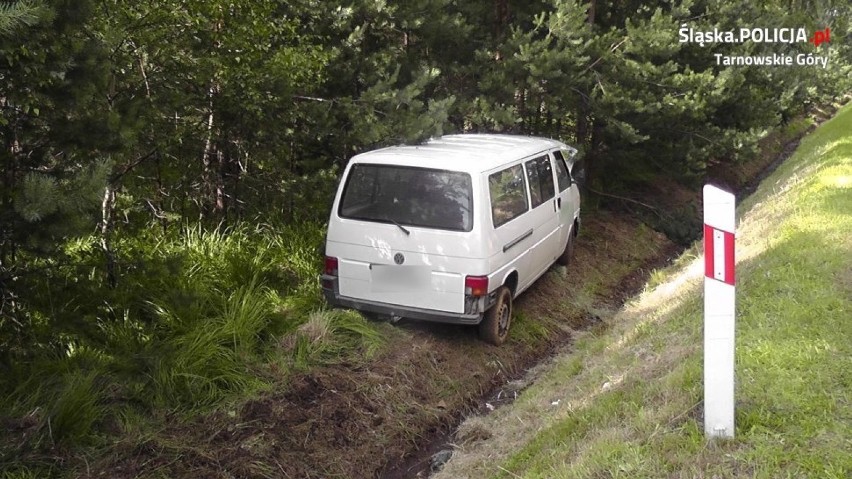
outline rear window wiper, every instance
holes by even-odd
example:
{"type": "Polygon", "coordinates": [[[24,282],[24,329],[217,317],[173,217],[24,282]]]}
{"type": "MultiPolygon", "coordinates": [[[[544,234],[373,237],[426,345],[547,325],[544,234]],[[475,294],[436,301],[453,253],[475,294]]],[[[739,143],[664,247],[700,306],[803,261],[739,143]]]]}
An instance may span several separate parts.
{"type": "Polygon", "coordinates": [[[396,221],[392,219],[388,218],[387,220],[391,222],[395,225],[401,230],[408,236],[410,236],[411,232],[396,221]]]}

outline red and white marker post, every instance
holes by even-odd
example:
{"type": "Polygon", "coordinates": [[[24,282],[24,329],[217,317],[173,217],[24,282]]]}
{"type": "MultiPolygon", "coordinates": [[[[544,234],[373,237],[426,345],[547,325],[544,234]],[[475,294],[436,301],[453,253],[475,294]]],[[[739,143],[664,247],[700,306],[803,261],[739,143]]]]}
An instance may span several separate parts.
{"type": "Polygon", "coordinates": [[[735,198],[733,194],[711,185],[706,185],[703,190],[704,210],[704,248],[705,270],[704,295],[704,417],[705,435],[709,438],[719,437],[734,438],[734,385],[735,329],[735,198]]]}

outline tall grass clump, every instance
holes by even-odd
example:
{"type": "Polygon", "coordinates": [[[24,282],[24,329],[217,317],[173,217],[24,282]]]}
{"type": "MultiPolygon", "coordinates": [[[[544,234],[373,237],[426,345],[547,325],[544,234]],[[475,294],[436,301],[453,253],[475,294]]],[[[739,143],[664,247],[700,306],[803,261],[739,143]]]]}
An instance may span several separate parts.
{"type": "Polygon", "coordinates": [[[303,314],[322,307],[323,303],[318,275],[322,267],[325,233],[325,227],[308,223],[301,223],[289,226],[272,237],[270,247],[279,253],[277,257],[281,265],[294,281],[288,285],[284,297],[284,305],[288,308],[303,314]]]}
{"type": "Polygon", "coordinates": [[[190,313],[183,316],[165,306],[152,303],[152,310],[162,319],[155,347],[156,357],[152,366],[152,395],[161,406],[194,408],[212,405],[230,393],[243,391],[262,383],[251,372],[250,365],[258,362],[267,336],[266,329],[274,315],[273,301],[268,289],[253,279],[247,284],[238,287],[229,294],[213,291],[203,314],[190,313]]]}
{"type": "Polygon", "coordinates": [[[106,409],[102,402],[102,394],[96,381],[99,377],[93,372],[73,371],[64,378],[63,386],[60,390],[41,427],[41,435],[50,439],[52,443],[78,443],[87,439],[92,433],[97,422],[105,416],[106,409]]]}
{"type": "MultiPolygon", "coordinates": [[[[298,224],[274,226],[265,224],[213,228],[208,231],[197,225],[184,227],[176,237],[156,240],[152,250],[137,251],[140,257],[150,256],[149,262],[158,272],[159,284],[147,285],[147,289],[166,295],[175,291],[175,280],[180,289],[203,293],[207,290],[228,291],[254,280],[279,293],[284,304],[303,313],[320,306],[322,301],[317,277],[323,261],[321,255],[325,231],[323,225],[315,223],[298,223],[298,224]]],[[[149,277],[137,278],[145,284],[149,277]]]]}
{"type": "MultiPolygon", "coordinates": [[[[19,428],[23,430],[27,446],[39,449],[50,449],[60,446],[91,444],[95,438],[97,427],[107,416],[105,381],[107,377],[102,358],[92,358],[92,351],[81,350],[51,361],[44,360],[33,368],[33,375],[23,380],[15,391],[1,399],[8,415],[20,418],[17,422],[19,428]]],[[[0,455],[4,457],[15,452],[0,446],[0,455]]],[[[9,446],[3,439],[1,446],[9,446]]]]}
{"type": "Polygon", "coordinates": [[[116,259],[115,282],[106,281],[98,238],[78,239],[64,249],[72,262],[57,265],[27,284],[33,298],[26,339],[5,334],[1,343],[14,346],[0,353],[0,366],[9,366],[0,377],[0,424],[11,424],[11,433],[0,438],[0,477],[54,476],[61,468],[56,451],[93,454],[112,448],[118,435],[154,428],[167,417],[202,415],[229,401],[242,401],[285,379],[289,372],[348,358],[370,357],[384,344],[385,332],[355,312],[325,310],[319,284],[325,228],[320,223],[274,224],[205,227],[199,224],[151,229],[125,234],[117,230],[112,244],[116,259]]]}
{"type": "Polygon", "coordinates": [[[330,362],[340,357],[345,350],[360,349],[365,357],[371,357],[385,342],[384,337],[376,327],[368,322],[362,315],[350,310],[317,310],[310,313],[306,322],[299,326],[292,334],[285,336],[282,340],[282,347],[292,354],[292,361],[297,368],[303,368],[318,362],[330,362]]]}
{"type": "Polygon", "coordinates": [[[219,320],[220,326],[223,334],[231,338],[231,349],[238,355],[248,356],[254,353],[258,347],[272,315],[273,305],[267,289],[258,286],[256,279],[252,279],[249,283],[236,289],[223,300],[219,320]]]}
{"type": "MultiPolygon", "coordinates": [[[[31,322],[25,331],[31,336],[16,340],[0,359],[5,367],[0,382],[0,417],[29,424],[19,435],[1,443],[2,455],[14,457],[19,448],[47,451],[55,445],[85,445],[97,438],[101,429],[130,408],[143,416],[160,416],[163,411],[198,411],[214,407],[226,398],[243,396],[264,387],[263,370],[283,333],[295,331],[322,302],[318,283],[324,228],[319,222],[294,225],[245,224],[231,227],[173,226],[165,231],[156,227],[126,235],[117,230],[113,244],[116,260],[117,282],[110,286],[104,279],[97,238],[80,239],[68,244],[65,253],[74,261],[44,270],[50,274],[31,277],[32,298],[31,322]]],[[[354,346],[342,325],[333,332],[342,336],[339,347],[354,346]]]]}

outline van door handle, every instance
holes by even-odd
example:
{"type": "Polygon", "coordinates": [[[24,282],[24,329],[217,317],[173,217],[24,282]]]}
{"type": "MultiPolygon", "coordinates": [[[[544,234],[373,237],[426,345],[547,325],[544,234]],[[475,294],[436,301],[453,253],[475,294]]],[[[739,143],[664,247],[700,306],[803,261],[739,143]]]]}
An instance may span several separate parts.
{"type": "Polygon", "coordinates": [[[503,246],[502,250],[505,254],[505,252],[533,234],[533,229],[531,229],[526,232],[517,238],[503,246]]]}
{"type": "Polygon", "coordinates": [[[556,203],[556,210],[561,209],[561,197],[557,197],[556,200],[555,205],[556,203]]]}

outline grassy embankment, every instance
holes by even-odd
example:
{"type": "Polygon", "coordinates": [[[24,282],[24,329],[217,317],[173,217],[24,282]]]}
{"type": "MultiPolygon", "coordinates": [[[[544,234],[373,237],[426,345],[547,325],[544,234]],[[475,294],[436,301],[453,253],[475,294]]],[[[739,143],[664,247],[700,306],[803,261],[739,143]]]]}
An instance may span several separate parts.
{"type": "Polygon", "coordinates": [[[484,418],[472,418],[460,427],[456,441],[461,450],[437,477],[574,478],[613,477],[801,477],[844,478],[852,475],[852,406],[849,399],[852,388],[852,216],[852,106],[848,106],[802,141],[796,153],[762,183],[754,195],[739,205],[736,388],[736,439],[707,442],[702,431],[702,294],[703,268],[700,243],[693,246],[669,269],[655,273],[643,294],[606,322],[612,327],[600,334],[587,334],[570,351],[554,360],[517,402],[484,418]]]}

